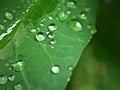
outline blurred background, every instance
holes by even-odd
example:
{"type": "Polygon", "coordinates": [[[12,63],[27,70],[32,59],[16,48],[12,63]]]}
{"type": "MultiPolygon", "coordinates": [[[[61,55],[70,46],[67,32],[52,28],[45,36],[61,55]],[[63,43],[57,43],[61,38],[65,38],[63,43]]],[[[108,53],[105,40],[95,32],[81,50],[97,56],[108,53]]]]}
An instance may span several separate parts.
{"type": "Polygon", "coordinates": [[[99,0],[99,5],[98,12],[96,20],[96,26],[97,32],[93,37],[91,41],[84,51],[82,55],[76,68],[74,69],[73,74],[69,83],[66,89],[67,90],[120,90],[120,0],[99,0]]]}

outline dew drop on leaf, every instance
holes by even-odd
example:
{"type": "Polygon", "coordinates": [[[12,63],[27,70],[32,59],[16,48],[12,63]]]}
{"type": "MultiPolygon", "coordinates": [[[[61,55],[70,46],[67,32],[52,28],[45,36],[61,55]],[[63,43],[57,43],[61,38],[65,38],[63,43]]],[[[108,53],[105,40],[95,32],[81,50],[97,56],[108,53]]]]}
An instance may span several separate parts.
{"type": "Polygon", "coordinates": [[[9,20],[12,20],[13,19],[13,15],[9,12],[5,12],[5,18],[9,20]]]}
{"type": "Polygon", "coordinates": [[[72,71],[73,69],[73,67],[71,66],[69,66],[69,70],[72,71]]]}
{"type": "Polygon", "coordinates": [[[70,82],[70,78],[69,79],[68,77],[67,82],[70,82]]]}
{"type": "Polygon", "coordinates": [[[60,73],[60,67],[57,65],[56,65],[51,68],[51,72],[54,74],[56,74],[60,73]]]}
{"type": "Polygon", "coordinates": [[[23,88],[21,84],[18,84],[14,86],[14,90],[23,90],[23,88]]]}
{"type": "Polygon", "coordinates": [[[66,12],[62,11],[57,14],[59,15],[57,15],[60,21],[63,21],[67,19],[68,15],[66,12]]]}
{"type": "Polygon", "coordinates": [[[34,33],[38,30],[35,29],[31,29],[30,32],[34,33]]]}
{"type": "Polygon", "coordinates": [[[1,23],[0,26],[0,30],[3,30],[5,28],[1,23]]]}
{"type": "Polygon", "coordinates": [[[82,20],[86,20],[87,18],[87,17],[86,13],[82,12],[79,14],[79,18],[82,20]]]}
{"type": "Polygon", "coordinates": [[[49,32],[48,34],[48,38],[52,39],[53,37],[54,39],[55,35],[53,32],[49,32]]]}
{"type": "Polygon", "coordinates": [[[52,20],[53,20],[53,17],[52,16],[48,16],[49,19],[52,20]]]}
{"type": "Polygon", "coordinates": [[[23,71],[23,70],[25,67],[25,62],[20,60],[18,61],[12,65],[14,70],[20,72],[18,71],[23,71]]]}
{"type": "Polygon", "coordinates": [[[15,75],[13,74],[9,76],[8,79],[10,81],[14,81],[15,79],[15,75]]]}
{"type": "Polygon", "coordinates": [[[73,1],[68,1],[67,3],[67,7],[73,9],[77,8],[76,7],[76,3],[73,1]]]}
{"type": "Polygon", "coordinates": [[[73,30],[74,31],[81,31],[82,29],[82,24],[77,20],[72,20],[68,22],[68,24],[69,28],[73,30]]]}
{"type": "Polygon", "coordinates": [[[7,83],[7,76],[1,75],[0,76],[0,85],[3,85],[7,83]]]}
{"type": "Polygon", "coordinates": [[[43,23],[39,23],[41,24],[39,25],[43,27],[45,25],[43,23]]]}
{"type": "Polygon", "coordinates": [[[37,41],[44,41],[45,40],[45,36],[43,32],[40,32],[35,36],[37,41]]]}
{"type": "Polygon", "coordinates": [[[56,42],[56,40],[55,39],[51,39],[50,42],[50,44],[55,44],[56,42]]]}
{"type": "Polygon", "coordinates": [[[52,23],[53,24],[49,24],[48,28],[50,31],[54,31],[58,28],[57,27],[56,25],[52,23]]]}
{"type": "Polygon", "coordinates": [[[95,29],[91,30],[91,34],[95,34],[97,31],[98,30],[95,29]]]}

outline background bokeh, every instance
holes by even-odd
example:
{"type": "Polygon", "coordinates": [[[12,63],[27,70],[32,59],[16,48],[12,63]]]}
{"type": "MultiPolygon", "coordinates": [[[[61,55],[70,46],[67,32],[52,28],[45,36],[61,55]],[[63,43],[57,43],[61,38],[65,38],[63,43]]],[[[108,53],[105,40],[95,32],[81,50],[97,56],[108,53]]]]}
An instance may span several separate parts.
{"type": "Polygon", "coordinates": [[[66,89],[67,90],[120,90],[120,0],[99,0],[99,5],[98,12],[96,20],[96,24],[97,32],[93,37],[91,41],[84,51],[81,57],[77,66],[74,70],[74,72],[71,78],[71,80],[66,89]]]}

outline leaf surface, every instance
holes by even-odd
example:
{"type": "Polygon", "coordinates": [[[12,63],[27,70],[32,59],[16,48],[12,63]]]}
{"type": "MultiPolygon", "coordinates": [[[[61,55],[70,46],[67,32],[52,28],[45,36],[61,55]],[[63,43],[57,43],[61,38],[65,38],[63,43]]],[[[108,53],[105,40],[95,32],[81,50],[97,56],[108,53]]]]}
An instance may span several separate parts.
{"type": "Polygon", "coordinates": [[[95,2],[87,0],[76,0],[72,1],[64,0],[45,0],[27,1],[23,3],[24,0],[17,2],[18,0],[15,1],[17,3],[13,5],[13,1],[11,0],[11,5],[6,6],[6,1],[10,2],[7,0],[5,1],[0,1],[3,5],[1,9],[1,24],[5,26],[4,30],[1,30],[0,51],[0,69],[1,77],[5,76],[9,77],[11,75],[15,75],[15,80],[11,82],[8,77],[6,84],[0,85],[0,89],[5,90],[14,90],[12,89],[19,90],[64,90],[69,80],[72,73],[72,71],[76,65],[83,50],[90,40],[92,36],[95,31],[94,30],[96,10],[96,0],[95,2]],[[13,16],[12,20],[7,20],[8,23],[3,23],[5,12],[4,8],[10,8],[9,12],[13,10],[13,8],[19,6],[17,5],[18,4],[22,5],[20,10],[14,10],[17,12],[13,14],[13,16]],[[9,30],[11,31],[4,36],[3,34],[7,31],[5,30],[9,30]],[[25,12],[22,14],[20,13],[25,12]],[[8,7],[10,6],[11,8],[8,7]],[[51,33],[53,34],[48,34],[51,33]]]}

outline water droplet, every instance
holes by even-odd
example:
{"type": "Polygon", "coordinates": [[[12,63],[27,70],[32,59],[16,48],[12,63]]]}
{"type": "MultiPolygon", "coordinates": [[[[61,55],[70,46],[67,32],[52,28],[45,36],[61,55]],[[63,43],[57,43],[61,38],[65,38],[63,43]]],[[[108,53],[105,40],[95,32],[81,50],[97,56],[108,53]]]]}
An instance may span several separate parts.
{"type": "Polygon", "coordinates": [[[55,39],[51,39],[50,42],[50,44],[55,44],[56,42],[56,40],[55,39]]]}
{"type": "Polygon", "coordinates": [[[73,69],[73,67],[71,66],[69,66],[69,70],[72,71],[73,69]]]}
{"type": "Polygon", "coordinates": [[[1,75],[0,76],[0,84],[2,85],[7,83],[7,76],[1,75]]]}
{"type": "Polygon", "coordinates": [[[9,81],[14,81],[15,79],[15,75],[13,74],[14,75],[10,75],[8,78],[9,81]]]}
{"type": "Polygon", "coordinates": [[[14,70],[20,72],[18,71],[23,71],[23,70],[25,67],[25,62],[20,60],[18,61],[12,65],[14,70]]]}
{"type": "Polygon", "coordinates": [[[81,14],[80,12],[79,18],[82,20],[86,20],[87,18],[87,17],[86,13],[82,12],[81,14]]]}
{"type": "Polygon", "coordinates": [[[60,67],[57,65],[56,65],[52,67],[51,70],[53,74],[57,74],[60,73],[60,67]]]}
{"type": "Polygon", "coordinates": [[[97,31],[98,30],[95,29],[91,30],[91,34],[95,34],[97,31]]]}
{"type": "Polygon", "coordinates": [[[35,29],[31,29],[30,32],[34,33],[38,30],[35,29]]]}
{"type": "Polygon", "coordinates": [[[70,78],[68,78],[67,81],[70,82],[70,78]]]}
{"type": "Polygon", "coordinates": [[[14,86],[14,89],[17,90],[23,90],[23,88],[21,84],[18,84],[14,86]]]}
{"type": "Polygon", "coordinates": [[[81,31],[82,29],[82,24],[77,20],[72,20],[68,22],[69,28],[73,30],[74,31],[81,31]]]}
{"type": "Polygon", "coordinates": [[[67,19],[68,15],[67,12],[61,11],[63,12],[59,12],[58,15],[59,20],[63,21],[67,19]]]}
{"type": "Polygon", "coordinates": [[[9,12],[5,12],[5,15],[6,19],[11,20],[13,19],[13,15],[9,12]]]}
{"type": "Polygon", "coordinates": [[[55,34],[53,32],[49,32],[48,34],[48,38],[52,39],[53,37],[54,39],[55,34]]]}
{"type": "Polygon", "coordinates": [[[72,1],[68,1],[67,3],[67,7],[70,8],[75,9],[76,7],[76,3],[72,1]]]}
{"type": "Polygon", "coordinates": [[[45,36],[43,32],[40,32],[35,36],[37,41],[44,41],[45,40],[45,36]]]}
{"type": "Polygon", "coordinates": [[[53,17],[52,16],[48,16],[49,19],[52,20],[53,20],[53,17]]]}
{"type": "Polygon", "coordinates": [[[0,26],[0,30],[3,30],[5,28],[1,23],[0,26]]]}
{"type": "Polygon", "coordinates": [[[52,23],[52,24],[49,25],[48,28],[50,31],[54,31],[58,28],[57,27],[56,25],[52,23]]]}
{"type": "Polygon", "coordinates": [[[39,23],[41,24],[39,25],[43,27],[45,25],[43,23],[39,23]]]}

